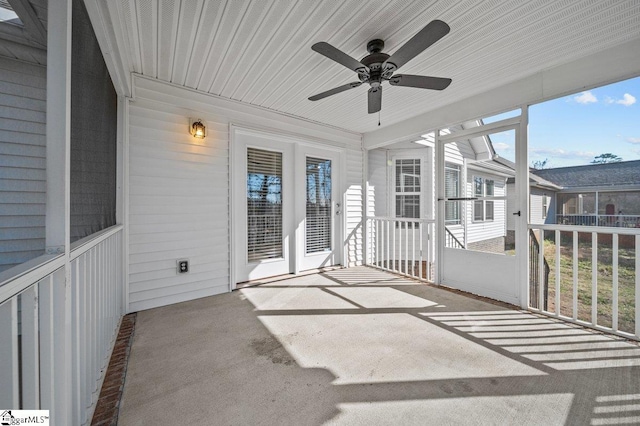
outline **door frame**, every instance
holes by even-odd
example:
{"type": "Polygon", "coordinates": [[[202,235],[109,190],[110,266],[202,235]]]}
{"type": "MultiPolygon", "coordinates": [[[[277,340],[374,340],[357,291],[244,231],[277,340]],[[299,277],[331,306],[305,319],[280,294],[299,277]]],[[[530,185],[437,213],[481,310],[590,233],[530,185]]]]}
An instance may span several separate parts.
{"type": "MultiPolygon", "coordinates": [[[[528,110],[526,106],[521,108],[521,115],[511,118],[446,135],[441,135],[439,130],[435,131],[435,149],[436,153],[435,166],[437,186],[436,191],[438,199],[445,199],[444,169],[445,159],[445,144],[457,140],[493,134],[508,130],[515,130],[516,189],[516,201],[513,209],[522,213],[515,221],[515,234],[516,246],[514,279],[516,283],[515,296],[517,300],[512,301],[524,307],[528,306],[528,255],[527,232],[529,205],[529,181],[527,132],[528,122],[528,110]]],[[[445,228],[444,224],[445,202],[437,202],[436,218],[438,241],[436,253],[436,283],[441,283],[443,278],[443,271],[445,247],[445,228]]],[[[507,211],[506,215],[514,212],[507,211]]]]}
{"type": "MultiPolygon", "coordinates": [[[[253,135],[258,137],[276,139],[280,142],[291,144],[293,152],[293,164],[291,173],[297,181],[300,173],[304,173],[304,167],[297,164],[301,153],[303,161],[306,156],[305,149],[311,150],[315,149],[334,153],[338,163],[335,168],[338,179],[334,179],[335,190],[339,197],[332,201],[333,207],[332,211],[335,212],[335,204],[339,202],[341,212],[339,216],[333,215],[335,226],[335,242],[334,251],[335,265],[346,265],[345,256],[344,239],[346,227],[346,194],[347,190],[346,183],[347,176],[346,165],[346,149],[328,141],[315,141],[305,136],[283,131],[229,123],[229,222],[230,232],[229,255],[229,292],[236,289],[238,280],[237,269],[241,260],[236,253],[238,238],[246,233],[235,219],[239,213],[237,204],[245,199],[246,188],[242,184],[243,180],[237,178],[236,174],[247,170],[239,170],[239,157],[246,155],[245,146],[238,143],[238,133],[253,135]]],[[[290,273],[297,275],[300,271],[299,255],[304,255],[304,229],[302,229],[302,240],[299,240],[300,231],[306,212],[295,199],[298,190],[294,187],[294,197],[292,221],[292,238],[289,245],[290,260],[291,264],[290,273]]],[[[283,224],[283,230],[288,225],[283,224]]]]}

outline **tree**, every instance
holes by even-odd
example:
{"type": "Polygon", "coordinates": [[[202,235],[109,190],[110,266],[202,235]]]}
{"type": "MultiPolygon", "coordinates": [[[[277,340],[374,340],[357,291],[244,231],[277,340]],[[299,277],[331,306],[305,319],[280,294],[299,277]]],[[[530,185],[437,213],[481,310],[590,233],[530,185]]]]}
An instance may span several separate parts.
{"type": "Polygon", "coordinates": [[[622,158],[614,154],[610,153],[605,153],[594,157],[593,161],[590,162],[593,164],[597,164],[616,163],[622,161],[622,158]]]}
{"type": "Polygon", "coordinates": [[[548,158],[543,159],[545,160],[537,160],[532,162],[532,167],[537,170],[541,170],[545,168],[547,166],[548,162],[548,158]]]}

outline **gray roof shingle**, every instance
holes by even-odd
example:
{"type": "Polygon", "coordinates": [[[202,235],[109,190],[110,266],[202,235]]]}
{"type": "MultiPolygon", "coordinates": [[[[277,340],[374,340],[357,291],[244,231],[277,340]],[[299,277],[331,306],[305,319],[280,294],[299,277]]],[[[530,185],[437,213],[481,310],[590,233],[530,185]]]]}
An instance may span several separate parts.
{"type": "Polygon", "coordinates": [[[577,187],[627,185],[640,184],[640,160],[602,164],[595,164],[538,170],[532,171],[538,176],[565,188],[577,187]]]}

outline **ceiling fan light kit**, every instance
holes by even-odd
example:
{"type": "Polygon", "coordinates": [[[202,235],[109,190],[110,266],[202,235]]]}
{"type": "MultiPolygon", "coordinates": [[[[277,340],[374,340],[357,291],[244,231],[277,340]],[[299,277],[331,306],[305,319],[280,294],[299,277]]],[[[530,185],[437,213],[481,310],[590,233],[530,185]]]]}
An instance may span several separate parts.
{"type": "Polygon", "coordinates": [[[390,85],[435,90],[443,90],[451,84],[452,80],[447,78],[402,74],[394,75],[394,72],[450,32],[450,27],[442,21],[434,20],[428,24],[392,55],[383,53],[384,41],[379,39],[375,39],[368,42],[367,47],[369,54],[359,61],[325,42],[320,42],[312,45],[313,50],[335,61],[357,73],[359,81],[346,84],[315,95],[307,98],[313,102],[338,93],[358,87],[367,82],[370,86],[368,93],[368,114],[380,112],[382,104],[382,83],[388,81],[390,85]]]}

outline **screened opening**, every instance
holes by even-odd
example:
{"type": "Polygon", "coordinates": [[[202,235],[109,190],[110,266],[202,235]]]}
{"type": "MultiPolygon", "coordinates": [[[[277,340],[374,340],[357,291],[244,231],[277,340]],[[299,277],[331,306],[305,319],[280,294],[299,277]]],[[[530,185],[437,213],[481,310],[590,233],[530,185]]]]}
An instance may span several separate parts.
{"type": "Polygon", "coordinates": [[[282,153],[252,148],[247,148],[247,216],[248,234],[247,254],[249,262],[279,258],[283,258],[282,221],[282,153]]]}
{"type": "Polygon", "coordinates": [[[71,69],[73,85],[71,87],[71,161],[70,228],[72,242],[107,228],[116,224],[116,170],[117,148],[117,96],[83,2],[73,1],[72,50],[71,69]]]}
{"type": "Polygon", "coordinates": [[[331,195],[332,191],[331,164],[330,160],[307,157],[306,162],[306,235],[305,241],[306,247],[306,253],[316,253],[320,252],[331,251],[332,220],[331,205],[332,199],[331,195]]]}

